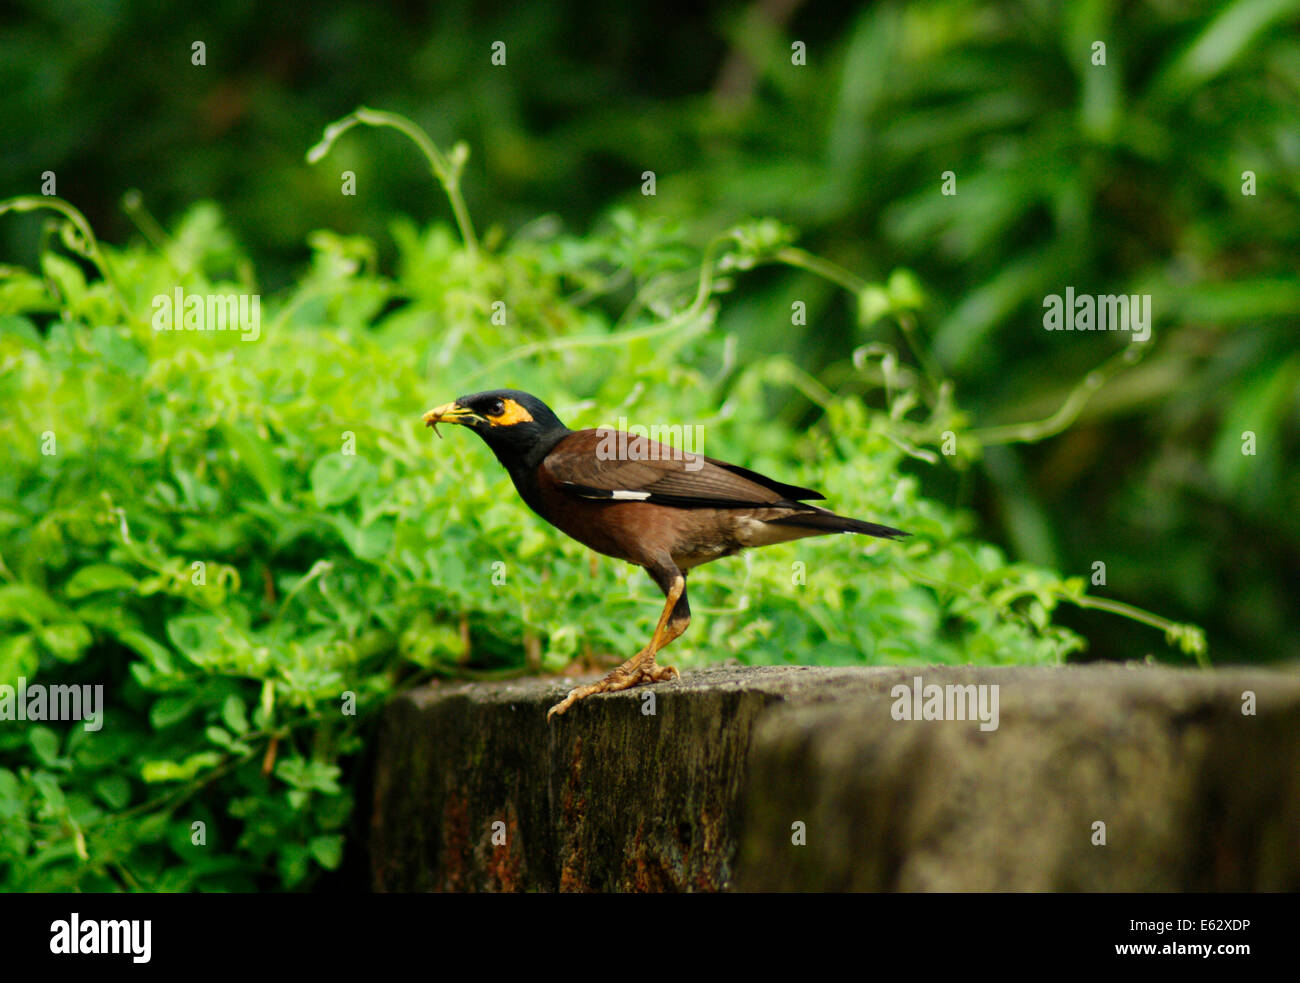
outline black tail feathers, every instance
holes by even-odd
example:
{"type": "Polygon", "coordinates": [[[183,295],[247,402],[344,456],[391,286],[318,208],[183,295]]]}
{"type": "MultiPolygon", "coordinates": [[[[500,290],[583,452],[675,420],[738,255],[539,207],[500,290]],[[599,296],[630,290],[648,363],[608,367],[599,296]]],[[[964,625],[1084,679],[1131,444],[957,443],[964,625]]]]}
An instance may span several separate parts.
{"type": "Polygon", "coordinates": [[[829,533],[837,532],[862,534],[881,538],[896,539],[909,536],[912,534],[891,527],[838,515],[829,511],[820,509],[816,511],[803,512],[777,519],[768,520],[770,524],[792,526],[812,529],[829,533]]]}

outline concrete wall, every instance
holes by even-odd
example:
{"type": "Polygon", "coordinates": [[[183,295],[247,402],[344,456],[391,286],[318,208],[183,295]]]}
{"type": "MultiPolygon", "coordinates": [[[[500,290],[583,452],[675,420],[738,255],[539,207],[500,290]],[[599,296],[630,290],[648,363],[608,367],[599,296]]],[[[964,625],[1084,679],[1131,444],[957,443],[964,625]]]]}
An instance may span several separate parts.
{"type": "Polygon", "coordinates": [[[690,672],[680,681],[587,700],[548,724],[545,711],[573,682],[538,681],[432,685],[395,701],[386,713],[378,752],[372,851],[376,890],[787,891],[968,890],[1069,891],[1300,890],[1300,671],[1197,671],[1099,666],[1071,668],[719,668],[690,672]],[[903,710],[926,709],[927,686],[953,687],[954,705],[984,711],[986,720],[896,720],[903,710]]]}

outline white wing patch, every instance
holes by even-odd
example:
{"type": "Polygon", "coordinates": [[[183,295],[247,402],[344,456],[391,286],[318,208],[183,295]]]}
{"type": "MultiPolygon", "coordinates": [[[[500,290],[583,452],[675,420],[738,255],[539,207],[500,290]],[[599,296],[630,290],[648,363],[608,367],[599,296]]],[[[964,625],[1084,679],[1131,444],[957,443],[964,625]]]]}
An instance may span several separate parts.
{"type": "Polygon", "coordinates": [[[613,490],[609,496],[614,500],[618,500],[641,501],[651,498],[651,493],[644,491],[613,490]]]}

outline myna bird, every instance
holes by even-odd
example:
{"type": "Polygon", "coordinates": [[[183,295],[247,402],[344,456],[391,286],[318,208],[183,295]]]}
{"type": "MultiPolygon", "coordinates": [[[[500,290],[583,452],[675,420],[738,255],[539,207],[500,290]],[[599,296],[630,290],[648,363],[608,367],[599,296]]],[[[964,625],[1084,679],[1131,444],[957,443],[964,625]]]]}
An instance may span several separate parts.
{"type": "Polygon", "coordinates": [[[666,596],[666,603],[648,646],[597,682],[574,689],[547,714],[560,714],[586,696],[678,677],[677,669],[656,665],[656,653],[683,633],[691,621],[685,581],[689,569],[741,550],[830,533],[856,533],[889,539],[909,535],[895,528],[845,517],[805,501],[825,497],[813,490],[784,484],[742,467],[683,451],[647,438],[603,429],[569,430],[541,400],[518,390],[495,390],[465,396],[425,413],[425,424],[452,423],[466,426],[478,433],[506,469],[523,501],[542,518],[594,551],[644,567],[666,596]]]}

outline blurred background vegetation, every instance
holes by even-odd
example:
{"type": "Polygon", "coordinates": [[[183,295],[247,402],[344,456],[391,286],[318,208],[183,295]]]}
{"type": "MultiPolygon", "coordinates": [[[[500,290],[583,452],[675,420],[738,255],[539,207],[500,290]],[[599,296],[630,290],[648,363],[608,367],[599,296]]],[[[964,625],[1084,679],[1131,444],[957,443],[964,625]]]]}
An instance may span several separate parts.
{"type": "Polygon", "coordinates": [[[537,391],[574,427],[612,422],[613,415],[709,424],[709,451],[826,490],[838,508],[917,531],[909,553],[780,550],[707,580],[709,610],[680,646],[685,657],[844,662],[1188,658],[1138,622],[1074,603],[1081,589],[1205,628],[1213,664],[1300,658],[1300,479],[1291,464],[1300,448],[1300,3],[931,2],[824,5],[789,0],[712,6],[320,3],[172,5],[55,0],[0,12],[0,195],[37,195],[46,170],[107,246],[120,294],[41,211],[0,216],[0,431],[6,463],[0,515],[4,675],[93,680],[131,669],[135,717],[118,721],[122,744],[0,731],[4,882],[15,887],[233,888],[314,884],[321,870],[343,870],[361,732],[322,725],[344,684],[374,706],[398,685],[453,671],[550,667],[636,645],[654,592],[607,563],[593,579],[582,555],[527,521],[483,450],[459,432],[432,448],[407,422],[428,405],[476,388],[511,384],[537,391]],[[199,348],[147,330],[149,298],[181,282],[189,290],[259,290],[267,300],[255,369],[235,337],[199,348]],[[303,159],[326,125],[364,104],[409,115],[443,148],[470,148],[460,185],[485,253],[470,265],[425,158],[392,129],[350,131],[316,167],[303,159]],[[1065,291],[1152,295],[1153,339],[1043,331],[1042,298],[1065,291]],[[536,567],[504,593],[482,592],[448,566],[500,557],[536,567]],[[868,563],[871,582],[793,600],[785,588],[796,557],[853,583],[868,563]],[[180,804],[230,837],[207,865],[186,861],[190,828],[172,821],[180,804]],[[49,426],[68,437],[57,468],[33,442],[49,426]],[[358,434],[359,462],[337,462],[341,430],[358,434]],[[189,583],[194,556],[210,557],[210,591],[189,583]],[[490,326],[490,300],[509,297],[510,324],[490,326]],[[615,616],[592,615],[596,597],[620,596],[615,616]],[[357,195],[340,194],[341,171],[357,174],[357,195]],[[944,431],[957,434],[959,454],[938,453],[944,431]]]}

